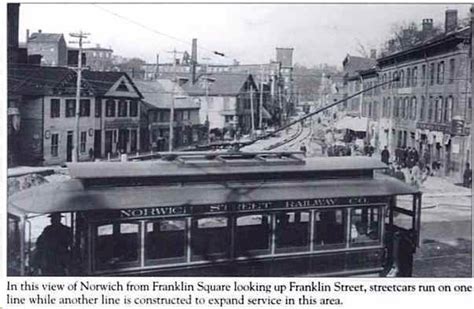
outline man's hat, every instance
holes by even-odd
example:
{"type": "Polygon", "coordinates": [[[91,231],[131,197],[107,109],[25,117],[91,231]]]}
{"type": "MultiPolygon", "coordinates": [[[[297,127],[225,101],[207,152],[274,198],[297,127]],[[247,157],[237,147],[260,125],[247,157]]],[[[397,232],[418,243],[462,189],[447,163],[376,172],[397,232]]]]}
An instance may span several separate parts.
{"type": "Polygon", "coordinates": [[[61,218],[65,216],[61,214],[63,213],[57,212],[55,212],[50,214],[47,216],[51,218],[54,217],[59,217],[61,218]]]}

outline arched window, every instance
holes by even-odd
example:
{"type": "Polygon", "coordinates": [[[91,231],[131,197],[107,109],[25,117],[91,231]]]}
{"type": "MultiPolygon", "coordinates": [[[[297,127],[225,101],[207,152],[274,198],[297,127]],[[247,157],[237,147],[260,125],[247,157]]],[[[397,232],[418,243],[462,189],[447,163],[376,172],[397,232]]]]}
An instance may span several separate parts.
{"type": "Polygon", "coordinates": [[[388,74],[388,80],[390,81],[388,85],[388,89],[391,89],[392,87],[392,81],[391,83],[392,79],[392,74],[390,71],[388,74]]]}
{"type": "Polygon", "coordinates": [[[398,117],[399,113],[399,107],[398,109],[399,102],[397,97],[394,97],[393,110],[393,115],[394,117],[398,117]]]}
{"type": "Polygon", "coordinates": [[[432,122],[430,121],[434,121],[434,104],[433,100],[434,100],[432,96],[430,96],[428,103],[428,110],[427,121],[432,122]]]}
{"type": "Polygon", "coordinates": [[[399,88],[403,88],[404,86],[404,80],[405,76],[404,74],[404,70],[401,70],[400,73],[399,88]]]}
{"type": "Polygon", "coordinates": [[[414,67],[412,70],[412,86],[415,87],[417,86],[417,67],[414,67]]]}
{"type": "MultiPolygon", "coordinates": [[[[397,88],[398,86],[398,81],[396,81],[392,83],[392,88],[397,88]]],[[[393,78],[394,80],[398,78],[398,73],[396,72],[393,73],[393,78]]]]}
{"type": "Polygon", "coordinates": [[[409,68],[407,68],[406,81],[406,87],[410,87],[411,85],[411,69],[409,68]]]}

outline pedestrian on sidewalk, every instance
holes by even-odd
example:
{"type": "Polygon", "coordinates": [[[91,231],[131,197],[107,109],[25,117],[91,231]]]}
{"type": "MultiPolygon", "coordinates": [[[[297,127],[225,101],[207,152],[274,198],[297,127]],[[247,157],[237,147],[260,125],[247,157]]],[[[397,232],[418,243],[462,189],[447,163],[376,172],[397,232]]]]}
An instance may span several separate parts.
{"type": "Polygon", "coordinates": [[[471,188],[472,186],[472,170],[471,170],[469,162],[467,162],[465,168],[463,176],[463,186],[467,188],[471,188]]]}
{"type": "Polygon", "coordinates": [[[300,151],[302,151],[304,156],[306,157],[307,149],[304,143],[302,143],[300,147],[300,151]]]}
{"type": "Polygon", "coordinates": [[[390,153],[388,149],[387,150],[387,146],[384,146],[384,148],[381,153],[381,161],[384,163],[388,165],[389,163],[390,157],[390,153]]]}

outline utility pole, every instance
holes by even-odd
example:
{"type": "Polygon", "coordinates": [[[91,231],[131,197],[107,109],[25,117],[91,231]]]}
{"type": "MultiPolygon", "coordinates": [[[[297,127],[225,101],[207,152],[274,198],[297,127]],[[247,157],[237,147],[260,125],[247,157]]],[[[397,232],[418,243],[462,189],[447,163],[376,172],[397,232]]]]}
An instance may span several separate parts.
{"type": "Polygon", "coordinates": [[[82,40],[91,34],[80,31],[78,33],[70,33],[70,36],[78,39],[78,41],[71,41],[68,43],[78,43],[79,48],[78,53],[78,67],[76,68],[77,72],[76,92],[75,115],[75,133],[73,136],[73,147],[72,162],[79,162],[79,150],[80,128],[79,120],[80,118],[80,107],[81,87],[82,69],[83,71],[82,64],[82,45],[88,43],[82,40]]]}
{"type": "Polygon", "coordinates": [[[177,63],[177,59],[176,55],[183,52],[177,52],[174,48],[173,51],[168,51],[168,53],[173,53],[173,85],[171,105],[170,110],[169,131],[169,140],[168,138],[169,145],[169,149],[168,147],[169,152],[172,152],[173,148],[174,130],[174,113],[175,99],[175,95],[177,79],[177,69],[176,65],[177,63]]]}
{"type": "Polygon", "coordinates": [[[205,61],[205,71],[204,76],[205,74],[205,81],[204,79],[205,85],[205,94],[206,114],[207,134],[207,141],[209,145],[210,143],[210,127],[209,108],[209,103],[208,98],[209,94],[208,75],[208,67],[210,58],[206,57],[203,57],[205,58],[201,58],[205,61]]]}
{"type": "Polygon", "coordinates": [[[263,128],[263,88],[264,82],[263,84],[264,74],[264,70],[262,65],[261,67],[261,74],[260,78],[261,82],[260,83],[260,95],[259,114],[259,129],[262,130],[263,128]]]}
{"type": "MultiPolygon", "coordinates": [[[[255,128],[254,109],[253,94],[253,83],[250,83],[250,99],[251,117],[251,135],[253,139],[255,128]]],[[[248,78],[250,75],[250,73],[248,73],[248,78]]]]}

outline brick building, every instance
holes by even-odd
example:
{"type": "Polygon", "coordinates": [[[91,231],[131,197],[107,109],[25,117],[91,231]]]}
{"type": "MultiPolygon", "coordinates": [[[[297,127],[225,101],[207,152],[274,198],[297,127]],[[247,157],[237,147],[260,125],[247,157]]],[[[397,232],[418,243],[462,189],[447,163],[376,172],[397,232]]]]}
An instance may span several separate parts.
{"type": "Polygon", "coordinates": [[[380,112],[380,124],[378,133],[381,147],[388,145],[392,155],[397,147],[415,147],[422,155],[425,151],[431,162],[436,161],[441,164],[443,173],[449,174],[462,172],[464,164],[469,160],[471,154],[470,129],[472,119],[471,68],[471,27],[458,28],[457,23],[457,16],[454,10],[447,10],[446,15],[445,30],[442,34],[432,38],[412,48],[391,54],[378,59],[381,81],[391,80],[398,75],[400,82],[390,84],[382,89],[381,96],[382,108],[380,112]]]}
{"type": "Polygon", "coordinates": [[[86,59],[86,66],[90,67],[91,71],[111,71],[113,67],[113,51],[111,48],[107,48],[101,47],[98,43],[95,47],[89,48],[84,48],[83,51],[85,55],[86,59]]]}

